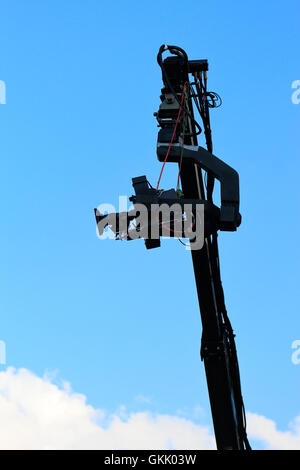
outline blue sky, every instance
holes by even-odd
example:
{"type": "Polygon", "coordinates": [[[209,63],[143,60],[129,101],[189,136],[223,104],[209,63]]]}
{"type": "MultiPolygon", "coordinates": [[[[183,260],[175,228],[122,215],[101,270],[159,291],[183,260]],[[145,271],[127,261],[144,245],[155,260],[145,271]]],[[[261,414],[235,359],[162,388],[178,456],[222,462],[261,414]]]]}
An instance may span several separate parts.
{"type": "MultiPolygon", "coordinates": [[[[158,109],[162,75],[156,62],[157,50],[162,43],[176,44],[185,49],[191,59],[207,58],[210,64],[209,88],[221,94],[223,106],[211,113],[215,154],[238,170],[240,175],[242,225],[236,233],[221,233],[219,237],[221,266],[227,308],[236,333],[244,398],[247,410],[271,418],[283,430],[300,412],[298,395],[300,367],[291,362],[291,343],[300,337],[299,306],[299,221],[297,216],[299,199],[299,106],[292,103],[292,81],[299,79],[299,6],[296,1],[276,2],[191,1],[188,5],[177,1],[153,2],[51,1],[12,1],[1,6],[1,42],[0,79],[6,82],[6,105],[0,106],[1,191],[1,229],[0,300],[1,318],[0,339],[7,343],[7,366],[27,369],[40,376],[46,371],[58,370],[58,376],[70,382],[74,390],[84,394],[91,405],[111,412],[122,405],[133,411],[146,410],[163,414],[181,414],[205,424],[211,423],[204,370],[199,357],[201,327],[190,253],[174,240],[164,240],[161,249],[146,251],[142,242],[129,243],[97,240],[93,208],[104,201],[117,205],[119,195],[132,195],[131,178],[145,173],[154,185],[161,169],[155,153],[157,129],[153,113],[158,109]],[[200,407],[201,411],[196,417],[194,407],[200,407]]],[[[176,185],[175,168],[166,166],[161,186],[167,188],[176,185]]]]}

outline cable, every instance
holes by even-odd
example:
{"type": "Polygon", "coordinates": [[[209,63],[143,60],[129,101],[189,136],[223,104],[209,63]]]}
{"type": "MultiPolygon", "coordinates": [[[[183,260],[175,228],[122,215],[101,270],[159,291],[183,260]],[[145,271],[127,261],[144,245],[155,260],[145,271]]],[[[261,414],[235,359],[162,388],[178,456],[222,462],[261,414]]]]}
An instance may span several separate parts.
{"type": "MultiPolygon", "coordinates": [[[[202,72],[199,77],[195,77],[195,81],[194,83],[197,91],[197,95],[193,89],[193,99],[197,106],[198,111],[201,117],[203,123],[207,149],[211,153],[213,153],[213,147],[211,134],[210,121],[209,111],[210,103],[206,96],[209,96],[212,100],[215,92],[207,92],[207,81],[206,72],[204,75],[204,80],[202,77],[202,72]]],[[[205,180],[205,184],[207,191],[207,197],[208,201],[213,202],[212,193],[213,195],[214,181],[214,177],[210,174],[208,174],[205,180]]]]}
{"type": "MultiPolygon", "coordinates": [[[[182,164],[183,156],[184,142],[184,138],[186,129],[187,121],[187,117],[184,109],[183,118],[183,125],[181,149],[180,158],[178,175],[177,180],[176,193],[178,193],[179,186],[179,182],[182,164]]],[[[186,106],[188,106],[189,87],[188,85],[185,95],[186,102],[186,106]]]]}
{"type": "Polygon", "coordinates": [[[187,244],[183,242],[179,237],[178,240],[182,245],[184,245],[186,247],[190,246],[190,244],[187,244]]]}
{"type": "Polygon", "coordinates": [[[230,356],[230,371],[235,399],[239,432],[244,445],[245,445],[246,450],[252,450],[247,437],[246,426],[246,419],[243,399],[241,389],[240,375],[235,340],[235,336],[227,312],[221,278],[217,239],[217,231],[212,236],[210,247],[212,255],[211,260],[213,264],[213,273],[218,311],[222,316],[223,320],[223,334],[227,336],[230,356]]]}
{"type": "MultiPolygon", "coordinates": [[[[177,127],[179,120],[180,115],[183,108],[180,106],[177,117],[171,140],[168,148],[166,156],[163,163],[159,177],[156,188],[156,190],[158,190],[160,181],[162,176],[163,171],[172,145],[177,127]]],[[[184,94],[187,82],[185,82],[183,89],[181,100],[182,103],[184,96],[184,94]]]]}
{"type": "Polygon", "coordinates": [[[221,106],[222,104],[222,100],[220,96],[215,92],[207,92],[206,95],[212,101],[207,100],[208,106],[208,107],[213,108],[217,108],[221,106]]]}

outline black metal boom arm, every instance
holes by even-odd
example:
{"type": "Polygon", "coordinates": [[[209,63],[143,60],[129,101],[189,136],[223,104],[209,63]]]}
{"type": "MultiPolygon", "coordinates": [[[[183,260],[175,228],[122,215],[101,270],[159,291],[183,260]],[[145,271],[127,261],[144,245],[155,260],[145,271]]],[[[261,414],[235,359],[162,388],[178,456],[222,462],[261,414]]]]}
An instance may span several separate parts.
{"type": "MultiPolygon", "coordinates": [[[[158,143],[157,152],[159,160],[170,161],[179,161],[180,147],[181,151],[180,173],[182,188],[185,197],[207,199],[212,202],[212,194],[215,177],[221,181],[221,208],[220,223],[223,230],[236,230],[242,220],[239,211],[239,189],[237,172],[213,155],[209,114],[209,108],[217,106],[218,94],[207,91],[207,76],[208,64],[205,60],[189,61],[186,53],[175,46],[161,45],[157,59],[161,68],[164,86],[161,96],[162,103],[156,116],[161,129],[158,134],[158,143]],[[197,138],[202,129],[194,119],[193,101],[196,105],[202,120],[208,150],[198,147],[197,138]],[[176,127],[176,117],[181,109],[182,120],[187,124],[181,133],[176,127]],[[207,185],[205,190],[203,181],[202,170],[207,171],[207,185]],[[168,50],[172,55],[163,60],[162,54],[168,50]],[[169,142],[170,148],[168,158],[166,160],[166,146],[169,142]],[[189,74],[193,74],[193,82],[190,83],[189,74]],[[180,96],[185,98],[180,100],[180,96]]],[[[245,415],[240,383],[239,369],[233,331],[226,310],[221,280],[217,238],[217,231],[206,237],[203,249],[191,251],[202,322],[201,358],[204,362],[217,446],[221,450],[251,450],[247,437],[245,415]]]]}

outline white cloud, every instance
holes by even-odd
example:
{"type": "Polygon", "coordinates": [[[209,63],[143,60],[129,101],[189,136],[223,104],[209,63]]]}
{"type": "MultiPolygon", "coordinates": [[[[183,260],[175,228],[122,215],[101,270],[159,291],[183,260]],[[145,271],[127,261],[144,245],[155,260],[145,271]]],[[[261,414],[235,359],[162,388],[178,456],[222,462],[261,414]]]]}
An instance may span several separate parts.
{"type": "MultiPolygon", "coordinates": [[[[108,415],[104,410],[98,410],[87,404],[85,396],[72,392],[70,385],[66,382],[60,387],[53,383],[53,376],[48,374],[41,378],[25,369],[10,368],[0,373],[0,449],[141,449],[211,449],[215,447],[213,435],[208,427],[199,425],[184,417],[158,414],[152,414],[148,412],[128,413],[123,405],[114,415],[108,415]]],[[[300,449],[300,418],[295,421],[293,430],[283,432],[276,429],[275,423],[265,417],[249,413],[248,418],[249,436],[262,441],[267,448],[296,448],[300,449]]]]}
{"type": "Polygon", "coordinates": [[[300,416],[297,417],[289,424],[290,430],[286,431],[282,431],[278,430],[275,422],[263,416],[252,413],[247,413],[247,431],[250,438],[263,442],[265,449],[290,450],[300,449],[300,416]]]}
{"type": "Polygon", "coordinates": [[[121,406],[116,414],[108,416],[104,411],[96,409],[86,403],[86,397],[72,392],[69,384],[64,384],[61,389],[50,381],[54,378],[49,373],[43,378],[38,377],[26,369],[17,370],[9,368],[5,371],[0,373],[0,445],[2,449],[126,449],[134,448],[138,449],[195,448],[214,448],[214,440],[209,428],[199,426],[188,420],[176,416],[160,415],[153,415],[147,412],[127,414],[125,408],[121,406]]]}

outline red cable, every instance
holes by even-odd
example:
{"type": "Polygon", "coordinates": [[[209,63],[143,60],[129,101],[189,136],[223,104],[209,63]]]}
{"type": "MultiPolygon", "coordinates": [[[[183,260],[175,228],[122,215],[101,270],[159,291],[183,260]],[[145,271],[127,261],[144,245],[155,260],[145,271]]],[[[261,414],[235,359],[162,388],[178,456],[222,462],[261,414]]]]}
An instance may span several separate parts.
{"type": "MultiPolygon", "coordinates": [[[[185,117],[186,113],[184,108],[182,127],[182,139],[181,148],[180,159],[178,177],[177,179],[176,194],[179,188],[179,181],[181,172],[183,153],[184,141],[185,127],[186,123],[185,122],[185,117]]],[[[184,98],[186,98],[187,94],[185,89],[185,94],[184,98]]]]}
{"type": "MultiPolygon", "coordinates": [[[[164,160],[163,164],[157,184],[156,189],[157,190],[158,190],[160,181],[161,179],[165,164],[169,155],[170,150],[174,139],[175,134],[179,120],[180,114],[181,114],[182,106],[180,106],[174,129],[170,143],[168,149],[166,156],[164,160]]],[[[181,105],[182,105],[184,96],[185,94],[185,90],[187,83],[188,82],[185,82],[182,93],[181,101],[181,105]]]]}
{"type": "Polygon", "coordinates": [[[184,131],[185,123],[184,125],[185,117],[185,112],[184,110],[183,119],[183,124],[182,137],[181,150],[180,157],[179,170],[177,180],[176,193],[177,193],[179,186],[179,182],[181,170],[182,162],[183,153],[184,137],[184,131]]]}

